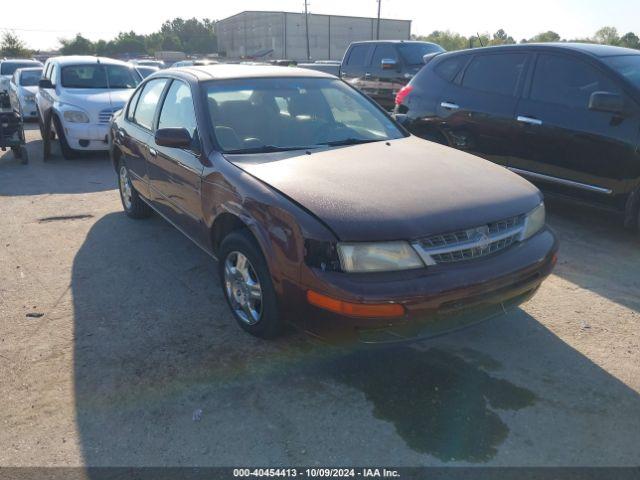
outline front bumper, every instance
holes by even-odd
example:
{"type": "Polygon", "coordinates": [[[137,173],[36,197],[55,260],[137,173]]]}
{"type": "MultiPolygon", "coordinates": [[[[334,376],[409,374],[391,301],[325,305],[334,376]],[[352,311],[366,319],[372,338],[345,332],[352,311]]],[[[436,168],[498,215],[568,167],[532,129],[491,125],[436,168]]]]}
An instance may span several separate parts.
{"type": "Polygon", "coordinates": [[[310,334],[333,343],[349,342],[384,343],[432,337],[463,328],[499,315],[531,298],[554,267],[558,245],[555,236],[549,229],[545,229],[530,239],[494,256],[463,263],[432,267],[425,270],[369,275],[351,275],[334,272],[308,271],[309,275],[303,275],[303,291],[297,293],[300,310],[295,313],[297,322],[310,334]],[[380,303],[391,302],[403,305],[406,311],[404,316],[392,319],[360,318],[345,317],[309,305],[303,297],[309,288],[331,297],[354,303],[380,303]]]}
{"type": "Polygon", "coordinates": [[[109,124],[81,123],[73,123],[62,120],[62,124],[67,142],[72,149],[77,150],[96,150],[105,151],[109,150],[108,134],[109,132],[109,124]]]}

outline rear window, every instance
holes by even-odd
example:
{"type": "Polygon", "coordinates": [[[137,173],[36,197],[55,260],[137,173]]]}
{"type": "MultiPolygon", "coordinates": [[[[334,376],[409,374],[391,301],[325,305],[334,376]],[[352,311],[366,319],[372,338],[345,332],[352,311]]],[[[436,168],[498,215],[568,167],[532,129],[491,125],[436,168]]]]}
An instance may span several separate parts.
{"type": "Polygon", "coordinates": [[[528,54],[512,53],[507,54],[477,55],[472,61],[465,73],[463,81],[463,86],[471,89],[508,96],[514,95],[519,80],[523,74],[528,54]]]}
{"type": "Polygon", "coordinates": [[[455,77],[466,62],[469,56],[455,56],[457,57],[449,58],[439,62],[434,68],[435,73],[445,80],[451,82],[455,77]]]}
{"type": "Polygon", "coordinates": [[[133,68],[119,65],[103,65],[97,64],[67,66],[62,68],[61,76],[62,86],[66,88],[89,89],[126,89],[135,88],[140,82],[140,77],[133,68]]]}
{"type": "Polygon", "coordinates": [[[15,71],[20,68],[25,68],[38,66],[42,65],[38,62],[32,61],[17,62],[19,61],[5,61],[0,64],[0,75],[13,75],[15,71]]]}
{"type": "Polygon", "coordinates": [[[399,44],[398,47],[400,54],[404,62],[409,65],[419,65],[424,63],[423,57],[428,54],[440,52],[444,52],[445,50],[437,44],[421,43],[406,43],[404,44],[399,44]]]}

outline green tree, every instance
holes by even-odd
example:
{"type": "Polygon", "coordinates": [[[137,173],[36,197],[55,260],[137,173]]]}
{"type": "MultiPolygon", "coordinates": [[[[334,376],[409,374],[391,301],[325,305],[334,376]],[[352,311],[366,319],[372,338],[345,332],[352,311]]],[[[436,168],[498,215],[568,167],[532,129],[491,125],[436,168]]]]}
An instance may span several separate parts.
{"type": "Polygon", "coordinates": [[[187,53],[198,53],[200,54],[213,53],[217,51],[217,39],[215,33],[215,22],[208,19],[199,20],[195,18],[185,20],[181,18],[176,18],[163,24],[160,31],[165,36],[165,40],[171,44],[176,44],[174,36],[179,39],[182,49],[187,53]],[[166,39],[171,37],[171,41],[166,39]]]}
{"type": "Polygon", "coordinates": [[[538,34],[531,38],[525,43],[539,43],[554,42],[558,42],[562,40],[559,34],[553,31],[543,32],[538,34]]]}
{"type": "Polygon", "coordinates": [[[122,55],[130,55],[134,56],[146,54],[147,53],[145,39],[144,35],[139,35],[132,31],[130,32],[121,32],[113,41],[109,42],[108,48],[111,54],[122,55]]]}
{"type": "Polygon", "coordinates": [[[619,45],[624,47],[636,49],[640,49],[640,38],[636,34],[632,32],[628,32],[620,38],[619,45]]]}
{"type": "Polygon", "coordinates": [[[616,27],[606,26],[597,31],[594,37],[595,42],[607,45],[618,45],[620,41],[620,38],[616,27]]]}
{"type": "Polygon", "coordinates": [[[437,31],[437,30],[425,36],[419,36],[413,37],[417,40],[435,43],[441,45],[445,50],[450,51],[458,50],[468,48],[469,44],[468,39],[460,34],[449,31],[437,31]]]}
{"type": "Polygon", "coordinates": [[[84,37],[79,33],[72,39],[60,39],[61,46],[60,51],[63,55],[92,55],[96,53],[96,48],[94,44],[88,39],[84,37]]]}
{"type": "Polygon", "coordinates": [[[25,43],[16,35],[11,32],[6,31],[2,36],[0,43],[0,51],[2,56],[11,57],[25,57],[30,56],[31,52],[27,49],[25,43]]]}
{"type": "Polygon", "coordinates": [[[514,44],[516,43],[512,36],[508,36],[504,29],[500,29],[495,33],[493,34],[493,38],[489,41],[490,45],[497,45],[514,44]]]}

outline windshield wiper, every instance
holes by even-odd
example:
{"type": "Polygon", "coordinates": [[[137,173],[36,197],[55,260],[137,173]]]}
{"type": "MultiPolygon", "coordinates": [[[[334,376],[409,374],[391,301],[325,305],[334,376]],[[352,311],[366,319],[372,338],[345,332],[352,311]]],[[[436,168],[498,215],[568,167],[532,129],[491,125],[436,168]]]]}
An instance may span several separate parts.
{"type": "Polygon", "coordinates": [[[266,145],[265,146],[245,148],[241,149],[229,150],[224,153],[231,154],[243,154],[264,153],[283,152],[301,150],[306,150],[315,149],[319,147],[296,146],[290,147],[285,147],[270,145],[266,145]]]}
{"type": "Polygon", "coordinates": [[[378,142],[384,140],[380,139],[366,139],[350,138],[339,140],[333,141],[320,143],[316,145],[339,146],[356,145],[361,144],[378,142]]]}

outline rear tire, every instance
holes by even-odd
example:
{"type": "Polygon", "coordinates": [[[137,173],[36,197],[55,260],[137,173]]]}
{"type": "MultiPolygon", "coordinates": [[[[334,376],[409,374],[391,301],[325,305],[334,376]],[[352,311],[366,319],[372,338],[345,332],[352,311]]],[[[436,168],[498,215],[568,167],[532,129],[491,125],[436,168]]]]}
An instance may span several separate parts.
{"type": "Polygon", "coordinates": [[[121,201],[126,215],[131,218],[136,219],[142,219],[147,218],[152,215],[152,210],[142,199],[137,191],[136,191],[131,182],[128,170],[124,162],[119,162],[118,167],[118,182],[121,201]]]}
{"type": "Polygon", "coordinates": [[[265,339],[275,338],[282,333],[283,328],[272,278],[261,250],[257,242],[248,230],[243,229],[232,232],[223,239],[219,251],[219,262],[218,267],[221,286],[226,299],[234,317],[241,328],[253,336],[265,339]],[[240,257],[245,257],[243,263],[244,267],[240,268],[239,261],[240,257]]]}

